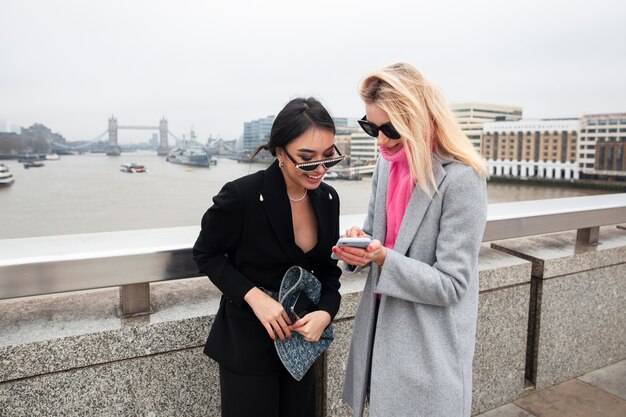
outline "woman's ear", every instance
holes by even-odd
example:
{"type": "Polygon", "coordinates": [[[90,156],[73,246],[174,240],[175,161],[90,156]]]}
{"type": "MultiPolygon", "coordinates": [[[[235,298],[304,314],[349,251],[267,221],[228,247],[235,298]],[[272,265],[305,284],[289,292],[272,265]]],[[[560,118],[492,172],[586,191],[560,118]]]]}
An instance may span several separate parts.
{"type": "Polygon", "coordinates": [[[276,158],[279,162],[279,166],[281,169],[284,165],[284,162],[285,156],[284,152],[282,148],[277,147],[275,151],[276,155],[276,158]]]}

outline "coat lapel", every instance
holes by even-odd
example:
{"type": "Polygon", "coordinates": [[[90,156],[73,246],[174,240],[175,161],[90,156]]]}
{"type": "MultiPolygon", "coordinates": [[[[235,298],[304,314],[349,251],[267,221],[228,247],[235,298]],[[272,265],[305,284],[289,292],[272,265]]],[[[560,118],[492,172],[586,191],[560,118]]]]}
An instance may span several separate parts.
{"type": "MultiPolygon", "coordinates": [[[[424,217],[426,212],[432,201],[432,199],[421,189],[416,187],[413,191],[406,209],[398,234],[394,247],[394,251],[404,255],[408,250],[424,217]]],[[[437,188],[441,184],[446,174],[441,161],[438,157],[433,157],[433,167],[437,188]]]]}
{"type": "Polygon", "coordinates": [[[374,219],[376,219],[372,228],[373,239],[374,238],[380,239],[383,244],[386,236],[386,199],[388,187],[389,173],[389,162],[384,159],[381,156],[378,163],[383,165],[379,167],[380,172],[377,184],[374,219]]]}
{"type": "Polygon", "coordinates": [[[293,222],[291,212],[291,208],[287,194],[283,175],[278,166],[278,162],[274,160],[274,163],[264,171],[264,181],[262,193],[262,204],[278,240],[283,249],[293,263],[299,265],[306,265],[306,259],[302,251],[296,246],[293,230],[293,222]]]}

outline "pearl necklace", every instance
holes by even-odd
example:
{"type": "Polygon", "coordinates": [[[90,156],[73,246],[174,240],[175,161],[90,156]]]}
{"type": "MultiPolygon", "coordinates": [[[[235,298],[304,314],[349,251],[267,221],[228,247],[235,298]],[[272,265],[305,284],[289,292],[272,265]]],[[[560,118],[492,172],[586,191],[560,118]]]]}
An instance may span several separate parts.
{"type": "Polygon", "coordinates": [[[301,201],[306,197],[308,189],[307,191],[306,187],[304,193],[300,198],[296,199],[292,199],[287,192],[288,196],[288,197],[290,201],[297,202],[301,201]]]}

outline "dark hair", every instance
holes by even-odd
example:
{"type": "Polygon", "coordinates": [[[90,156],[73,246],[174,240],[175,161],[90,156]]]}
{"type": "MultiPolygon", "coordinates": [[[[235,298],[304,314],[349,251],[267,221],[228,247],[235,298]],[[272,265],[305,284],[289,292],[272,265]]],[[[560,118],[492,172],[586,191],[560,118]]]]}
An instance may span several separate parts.
{"type": "Polygon", "coordinates": [[[276,147],[283,147],[313,127],[323,129],[336,133],[335,125],[331,116],[324,106],[314,98],[310,97],[308,98],[296,98],[291,100],[279,113],[276,117],[273,123],[268,143],[260,146],[254,153],[253,158],[262,150],[267,150],[274,156],[276,156],[276,147]]]}

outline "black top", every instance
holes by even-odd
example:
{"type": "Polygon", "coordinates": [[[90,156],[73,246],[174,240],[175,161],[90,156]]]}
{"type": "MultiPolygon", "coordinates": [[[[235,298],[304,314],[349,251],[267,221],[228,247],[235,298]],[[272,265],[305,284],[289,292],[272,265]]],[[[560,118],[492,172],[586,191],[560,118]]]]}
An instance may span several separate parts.
{"type": "Polygon", "coordinates": [[[331,250],[339,235],[339,199],[335,189],[324,183],[308,193],[318,223],[318,241],[314,248],[305,254],[295,242],[290,204],[283,175],[276,161],[267,169],[227,183],[213,200],[214,204],[207,210],[202,220],[202,229],[193,249],[193,255],[200,272],[207,275],[224,295],[203,351],[209,356],[233,371],[245,374],[262,374],[277,369],[281,365],[272,342],[267,332],[243,298],[250,289],[256,286],[278,291],[284,272],[293,265],[298,265],[312,272],[322,283],[322,293],[317,307],[328,312],[333,318],[338,311],[341,297],[339,293],[341,271],[330,257],[331,250]]]}

